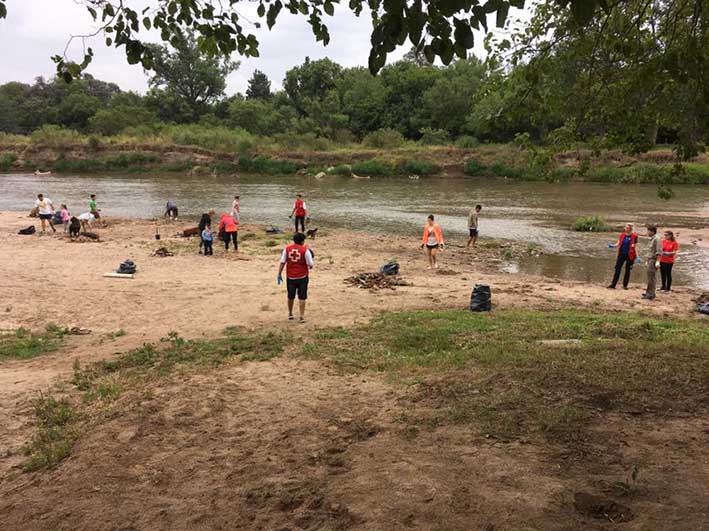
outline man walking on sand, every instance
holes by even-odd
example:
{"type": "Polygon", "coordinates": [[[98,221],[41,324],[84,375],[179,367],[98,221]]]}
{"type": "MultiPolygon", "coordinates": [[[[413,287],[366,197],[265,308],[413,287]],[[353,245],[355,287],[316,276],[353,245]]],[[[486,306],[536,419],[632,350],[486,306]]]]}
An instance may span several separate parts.
{"type": "Polygon", "coordinates": [[[661,241],[657,234],[657,226],[648,226],[647,230],[647,234],[650,239],[648,250],[648,254],[646,258],[647,268],[647,285],[646,292],[642,295],[642,299],[651,300],[655,299],[656,293],[656,272],[660,265],[660,258],[662,255],[662,246],[661,241]]]}
{"type": "Polygon", "coordinates": [[[474,209],[470,211],[468,218],[469,235],[469,239],[466,248],[473,247],[474,249],[478,236],[478,225],[479,215],[482,209],[482,205],[477,204],[474,209]]]}
{"type": "Polygon", "coordinates": [[[306,237],[303,233],[297,232],[292,239],[294,243],[287,246],[284,250],[281,256],[277,278],[277,282],[279,285],[283,282],[282,273],[284,268],[286,268],[289,321],[294,319],[293,312],[294,302],[297,294],[299,302],[299,319],[301,323],[305,321],[304,316],[307,298],[309,279],[309,272],[314,266],[312,251],[303,245],[305,241],[306,237]]]}

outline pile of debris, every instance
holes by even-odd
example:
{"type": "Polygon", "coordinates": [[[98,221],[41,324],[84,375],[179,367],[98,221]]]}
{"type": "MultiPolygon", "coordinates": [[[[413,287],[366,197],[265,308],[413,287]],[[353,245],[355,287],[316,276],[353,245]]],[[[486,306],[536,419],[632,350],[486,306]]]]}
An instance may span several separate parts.
{"type": "Polygon", "coordinates": [[[170,257],[175,255],[165,247],[160,247],[152,252],[150,256],[157,257],[170,257]]]}
{"type": "Polygon", "coordinates": [[[378,290],[379,289],[390,289],[394,290],[396,286],[411,286],[412,284],[403,280],[399,275],[387,275],[378,272],[376,273],[362,273],[349,277],[344,280],[345,283],[364,289],[378,290]]]}

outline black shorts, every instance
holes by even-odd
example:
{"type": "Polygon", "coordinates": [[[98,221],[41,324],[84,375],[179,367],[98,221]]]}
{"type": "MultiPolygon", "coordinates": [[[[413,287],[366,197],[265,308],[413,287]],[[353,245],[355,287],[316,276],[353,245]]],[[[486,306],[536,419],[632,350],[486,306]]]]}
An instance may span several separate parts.
{"type": "Polygon", "coordinates": [[[472,239],[472,237],[477,237],[478,235],[478,229],[474,228],[469,228],[469,235],[472,239]]]}
{"type": "Polygon", "coordinates": [[[307,300],[307,294],[309,279],[309,277],[306,277],[298,279],[287,279],[287,285],[288,299],[292,300],[296,298],[296,293],[299,300],[307,300]]]}
{"type": "Polygon", "coordinates": [[[51,214],[39,214],[39,218],[43,220],[51,220],[53,217],[53,215],[51,214]]]}
{"type": "Polygon", "coordinates": [[[432,244],[426,244],[426,247],[429,249],[437,249],[439,246],[439,244],[435,244],[431,245],[432,244]]]}

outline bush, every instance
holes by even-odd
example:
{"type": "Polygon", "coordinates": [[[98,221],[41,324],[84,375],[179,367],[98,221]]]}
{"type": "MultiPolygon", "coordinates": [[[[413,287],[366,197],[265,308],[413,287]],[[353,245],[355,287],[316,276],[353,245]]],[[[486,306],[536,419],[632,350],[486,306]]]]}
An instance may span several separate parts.
{"type": "Polygon", "coordinates": [[[352,165],[352,173],[364,176],[391,176],[396,173],[393,165],[387,162],[376,160],[371,160],[367,161],[359,162],[352,165]]]}
{"type": "Polygon", "coordinates": [[[464,169],[464,173],[475,176],[482,176],[486,175],[487,167],[475,159],[471,159],[466,162],[464,169]]]}
{"type": "Polygon", "coordinates": [[[465,135],[458,138],[455,143],[457,147],[461,148],[466,149],[474,148],[478,146],[480,142],[476,137],[467,135],[465,135]]]}
{"type": "Polygon", "coordinates": [[[365,136],[362,142],[364,146],[373,148],[388,149],[400,147],[404,144],[404,139],[402,135],[399,131],[393,129],[385,128],[370,133],[365,136]]]}
{"type": "Polygon", "coordinates": [[[399,164],[397,168],[401,174],[432,175],[440,172],[440,167],[435,164],[426,161],[412,160],[407,160],[399,164]]]}
{"type": "Polygon", "coordinates": [[[593,216],[589,216],[578,218],[575,222],[573,227],[575,231],[584,232],[607,232],[612,230],[613,228],[605,222],[605,218],[595,215],[593,216]]]}
{"type": "Polygon", "coordinates": [[[76,131],[60,127],[56,125],[44,125],[39,129],[35,130],[31,135],[31,141],[33,144],[54,149],[66,149],[78,145],[83,144],[83,137],[76,131]]]}
{"type": "Polygon", "coordinates": [[[334,148],[332,141],[326,138],[318,136],[311,132],[305,133],[281,133],[273,136],[274,142],[281,148],[292,150],[321,151],[328,151],[334,148]]]}
{"type": "Polygon", "coordinates": [[[59,172],[75,172],[79,173],[109,171],[125,171],[130,172],[143,170],[148,165],[158,162],[159,158],[154,154],[138,152],[130,152],[100,159],[67,159],[61,158],[54,162],[53,169],[59,172]]]}
{"type": "Polygon", "coordinates": [[[445,145],[450,143],[450,136],[447,130],[440,129],[428,128],[424,128],[420,131],[422,135],[419,141],[422,145],[445,145]]]}
{"type": "Polygon", "coordinates": [[[243,171],[254,173],[271,174],[292,174],[297,172],[303,166],[291,161],[274,159],[266,157],[258,156],[253,158],[247,157],[241,157],[239,160],[239,168],[243,171]]]}
{"type": "Polygon", "coordinates": [[[0,155],[0,171],[6,171],[12,168],[13,164],[17,161],[17,157],[14,153],[4,153],[0,155]]]}
{"type": "Polygon", "coordinates": [[[352,166],[348,164],[344,164],[342,165],[338,165],[333,168],[329,173],[336,175],[345,176],[351,176],[352,172],[352,166]]]}
{"type": "Polygon", "coordinates": [[[197,146],[212,150],[241,154],[247,154],[252,151],[256,143],[256,137],[242,129],[230,129],[226,127],[214,127],[195,124],[189,125],[175,125],[165,127],[161,133],[161,137],[175,144],[182,145],[197,146]]]}

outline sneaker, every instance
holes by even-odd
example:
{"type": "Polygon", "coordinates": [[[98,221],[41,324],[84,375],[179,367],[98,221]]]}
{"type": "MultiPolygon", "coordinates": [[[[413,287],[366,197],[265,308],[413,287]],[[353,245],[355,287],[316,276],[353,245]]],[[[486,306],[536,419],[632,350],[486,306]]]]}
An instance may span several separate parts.
{"type": "Polygon", "coordinates": [[[289,320],[291,321],[295,319],[293,315],[289,315],[288,317],[288,321],[289,320]]]}
{"type": "Polygon", "coordinates": [[[614,289],[617,287],[611,284],[607,286],[607,289],[614,289]]]}
{"type": "Polygon", "coordinates": [[[623,288],[621,289],[627,290],[630,288],[627,286],[623,286],[623,288]]]}

